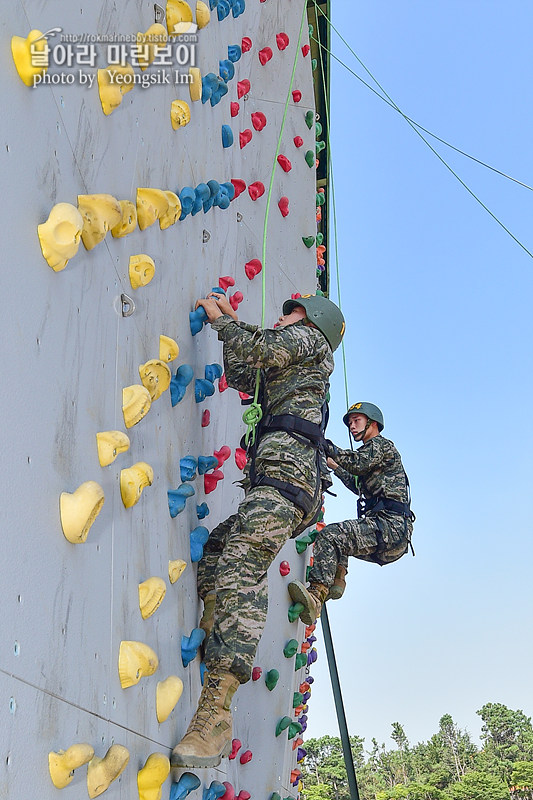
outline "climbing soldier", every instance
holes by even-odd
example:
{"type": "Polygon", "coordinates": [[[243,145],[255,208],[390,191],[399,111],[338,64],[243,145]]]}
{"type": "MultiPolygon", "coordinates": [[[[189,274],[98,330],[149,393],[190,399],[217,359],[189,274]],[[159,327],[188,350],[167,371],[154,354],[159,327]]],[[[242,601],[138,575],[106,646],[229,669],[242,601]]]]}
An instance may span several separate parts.
{"type": "Polygon", "coordinates": [[[324,450],[325,403],[329,388],[329,378],[334,366],[332,351],[340,344],[344,331],[344,319],[338,307],[324,296],[308,296],[286,301],[276,329],[263,329],[241,322],[223,295],[212,293],[205,299],[198,300],[223,345],[224,366],[228,385],[242,392],[254,395],[257,373],[260,369],[262,417],[250,448],[244,497],[236,513],[217,526],[211,533],[198,569],[198,594],[204,601],[204,611],[200,626],[206,631],[205,652],[206,674],[197,710],[183,739],[173,750],[172,765],[182,767],[214,767],[231,751],[232,729],[231,702],[238,685],[249,680],[258,643],[264,627],[268,604],[267,570],[284,543],[316,520],[320,510],[322,491],[330,485],[324,450]]]}
{"type": "Polygon", "coordinates": [[[407,552],[410,545],[414,516],[410,509],[409,483],[398,451],[392,442],[380,435],[385,425],[382,413],[373,403],[362,402],[351,405],[343,419],[355,441],[364,443],[357,451],[341,449],[326,439],[327,464],[352,492],[360,495],[357,503],[358,519],[326,525],[318,534],[314,544],[313,565],[310,570],[308,589],[299,581],[292,581],[288,587],[291,598],[304,606],[299,618],[306,624],[311,624],[319,617],[324,600],[341,597],[344,588],[347,562],[349,556],[383,565],[394,562],[407,552]]]}

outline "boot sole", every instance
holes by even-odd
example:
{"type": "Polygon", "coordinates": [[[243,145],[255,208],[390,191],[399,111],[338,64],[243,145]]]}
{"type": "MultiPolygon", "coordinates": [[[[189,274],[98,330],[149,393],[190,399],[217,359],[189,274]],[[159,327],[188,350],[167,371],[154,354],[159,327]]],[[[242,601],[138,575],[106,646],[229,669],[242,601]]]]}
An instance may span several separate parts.
{"type": "Polygon", "coordinates": [[[171,760],[171,767],[207,768],[211,767],[215,767],[219,765],[223,757],[227,757],[231,753],[232,745],[231,740],[225,744],[222,753],[211,756],[201,756],[193,754],[183,755],[176,753],[172,753],[171,760]]]}
{"type": "Polygon", "coordinates": [[[312,625],[315,621],[308,606],[308,594],[303,585],[298,582],[293,582],[287,587],[291,598],[295,603],[301,603],[304,607],[299,616],[300,620],[307,625],[312,625]]]}

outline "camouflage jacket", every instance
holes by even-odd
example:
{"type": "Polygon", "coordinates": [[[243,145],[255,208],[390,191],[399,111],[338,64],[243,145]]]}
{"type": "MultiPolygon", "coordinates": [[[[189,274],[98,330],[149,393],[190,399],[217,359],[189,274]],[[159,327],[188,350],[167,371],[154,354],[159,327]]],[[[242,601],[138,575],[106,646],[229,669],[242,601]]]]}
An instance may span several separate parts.
{"type": "Polygon", "coordinates": [[[336,449],[333,459],[339,466],[334,472],[351,491],[367,498],[378,495],[405,503],[408,499],[408,492],[405,472],[400,455],[393,442],[379,435],[372,438],[355,451],[349,450],[336,449]],[[356,482],[354,475],[358,478],[356,482]]]}
{"type": "MultiPolygon", "coordinates": [[[[262,329],[257,326],[234,320],[226,314],[210,323],[223,343],[223,355],[225,374],[229,387],[254,395],[257,369],[261,369],[261,378],[264,396],[263,414],[294,414],[315,423],[321,423],[321,410],[329,389],[329,377],[334,367],[332,351],[326,339],[320,331],[301,322],[275,329],[262,329]]],[[[259,443],[255,464],[256,472],[285,481],[312,493],[317,483],[316,451],[303,440],[299,441],[284,432],[276,431],[262,435],[259,443]]]]}

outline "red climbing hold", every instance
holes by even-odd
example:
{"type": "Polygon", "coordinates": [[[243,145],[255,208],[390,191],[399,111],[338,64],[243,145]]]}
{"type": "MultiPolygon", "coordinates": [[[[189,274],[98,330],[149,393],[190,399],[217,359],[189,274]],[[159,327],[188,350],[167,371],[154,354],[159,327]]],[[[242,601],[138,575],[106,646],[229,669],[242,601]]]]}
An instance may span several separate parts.
{"type": "Polygon", "coordinates": [[[300,684],[299,688],[299,692],[303,694],[308,691],[309,691],[310,687],[310,684],[306,681],[305,681],[300,684]]]}
{"type": "Polygon", "coordinates": [[[244,148],[250,141],[252,138],[252,131],[249,129],[245,129],[244,131],[240,132],[239,136],[240,148],[244,148]]]}
{"type": "Polygon", "coordinates": [[[239,759],[241,764],[245,764],[251,761],[253,756],[252,752],[250,750],[246,750],[245,752],[241,754],[240,759],[239,759]]]}
{"type": "Polygon", "coordinates": [[[256,131],[260,131],[266,126],[267,120],[265,114],[261,112],[253,112],[251,116],[252,125],[256,131]]]}
{"type": "Polygon", "coordinates": [[[301,101],[302,97],[302,92],[299,90],[295,90],[292,92],[293,102],[298,103],[301,101]]]}
{"type": "Polygon", "coordinates": [[[304,635],[307,638],[312,635],[312,634],[316,628],[316,623],[311,624],[313,625],[307,626],[306,626],[304,635]]]}
{"type": "Polygon", "coordinates": [[[245,273],[249,280],[251,280],[262,271],[262,262],[258,259],[253,259],[245,264],[245,273]]]}
{"type": "Polygon", "coordinates": [[[242,746],[242,744],[240,740],[236,738],[235,737],[232,741],[232,747],[231,752],[228,757],[230,761],[231,760],[235,759],[236,756],[239,750],[242,746]]]}
{"type": "Polygon", "coordinates": [[[240,390],[238,393],[241,400],[246,400],[251,399],[251,396],[244,392],[240,392],[240,390]]]}
{"type": "Polygon", "coordinates": [[[262,674],[262,668],[258,666],[254,667],[253,666],[252,675],[252,681],[258,681],[262,674]]]}
{"type": "Polygon", "coordinates": [[[292,747],[293,750],[295,750],[303,744],[303,739],[299,737],[298,738],[294,740],[292,747]]]}
{"type": "Polygon", "coordinates": [[[222,446],[218,451],[214,450],[214,455],[218,462],[218,468],[222,467],[223,463],[230,457],[231,453],[231,449],[227,446],[222,446]]]}
{"type": "Polygon", "coordinates": [[[277,156],[277,160],[279,164],[285,172],[289,172],[292,168],[292,165],[290,161],[285,155],[281,154],[277,156]]]}
{"type": "Polygon", "coordinates": [[[281,32],[276,35],[276,42],[277,46],[280,51],[284,50],[289,44],[289,37],[285,32],[281,32]]]}
{"type": "Polygon", "coordinates": [[[310,50],[310,45],[308,44],[304,44],[301,49],[303,55],[305,58],[308,54],[310,50]]]}
{"type": "Polygon", "coordinates": [[[248,37],[243,37],[241,43],[241,48],[243,53],[247,52],[251,49],[252,45],[252,40],[248,37]]]}
{"type": "Polygon", "coordinates": [[[248,191],[251,198],[254,202],[256,200],[264,194],[265,190],[264,184],[260,181],[256,181],[248,186],[248,191]]]}
{"type": "Polygon", "coordinates": [[[234,311],[237,311],[239,304],[244,300],[243,295],[240,291],[236,291],[229,299],[229,302],[231,306],[234,311]]]}
{"type": "Polygon", "coordinates": [[[259,51],[258,55],[261,65],[265,65],[272,58],[273,54],[271,47],[266,47],[259,51]]]}
{"type": "Polygon", "coordinates": [[[228,385],[226,377],[224,373],[219,380],[218,385],[219,392],[221,393],[228,389],[228,385]]]}
{"type": "Polygon", "coordinates": [[[247,457],[246,452],[243,448],[239,447],[235,449],[235,462],[237,466],[240,470],[243,470],[245,466],[247,461],[247,457]]]}
{"type": "Polygon", "coordinates": [[[237,116],[238,112],[239,112],[240,106],[238,102],[235,101],[230,103],[230,111],[231,117],[233,117],[237,116]]]}
{"type": "Polygon", "coordinates": [[[208,410],[204,410],[202,414],[201,427],[207,427],[210,423],[210,411],[208,410]]]}
{"type": "Polygon", "coordinates": [[[231,182],[234,187],[235,191],[234,199],[238,197],[246,188],[246,184],[244,180],[240,179],[231,179],[231,182]]]}
{"type": "Polygon", "coordinates": [[[298,148],[302,146],[304,142],[302,137],[298,136],[295,136],[293,140],[296,147],[298,148]]]}
{"type": "Polygon", "coordinates": [[[291,299],[297,299],[301,297],[301,294],[299,293],[293,293],[295,294],[291,294],[291,299]]]}
{"type": "Polygon", "coordinates": [[[220,470],[216,469],[213,473],[206,473],[204,476],[204,490],[205,494],[208,494],[215,490],[219,481],[224,479],[224,475],[220,470]]]}
{"type": "Polygon", "coordinates": [[[251,794],[245,790],[241,790],[237,796],[236,795],[236,800],[250,800],[251,794]]]}
{"type": "Polygon", "coordinates": [[[234,800],[235,796],[234,788],[230,782],[224,781],[223,784],[226,788],[225,793],[218,800],[234,800]]]}
{"type": "MultiPolygon", "coordinates": [[[[218,284],[226,292],[229,287],[233,287],[235,284],[235,279],[230,276],[223,276],[219,277],[218,284]]],[[[235,195],[237,197],[237,189],[235,195]]]]}
{"type": "Polygon", "coordinates": [[[237,94],[239,100],[246,94],[250,91],[251,85],[249,79],[244,79],[237,83],[237,94]]]}
{"type": "Polygon", "coordinates": [[[289,212],[289,200],[286,196],[282,196],[278,202],[278,206],[283,217],[284,217],[288,216],[289,212]]]}
{"type": "Polygon", "coordinates": [[[282,561],[279,566],[279,569],[280,573],[283,577],[287,576],[290,572],[290,566],[288,561],[282,561]]]}

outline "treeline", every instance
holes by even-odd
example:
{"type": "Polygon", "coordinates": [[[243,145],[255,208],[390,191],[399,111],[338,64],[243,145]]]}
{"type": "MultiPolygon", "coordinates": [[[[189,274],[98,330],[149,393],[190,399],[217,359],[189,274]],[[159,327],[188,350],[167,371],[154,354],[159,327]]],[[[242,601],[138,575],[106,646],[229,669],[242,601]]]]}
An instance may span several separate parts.
{"type": "MultiPolygon", "coordinates": [[[[364,749],[364,739],[357,736],[350,737],[360,800],[501,800],[533,800],[533,730],[530,719],[519,710],[514,711],[499,703],[488,703],[477,712],[482,721],[480,749],[473,743],[468,732],[459,728],[448,713],[441,718],[438,731],[426,742],[411,745],[401,724],[393,722],[391,737],[395,745],[388,749],[373,738],[370,750],[364,749]]],[[[307,754],[301,765],[303,786],[302,800],[351,800],[340,738],[324,736],[304,743],[307,754]]]]}

